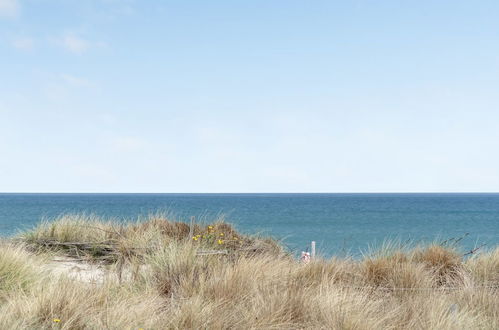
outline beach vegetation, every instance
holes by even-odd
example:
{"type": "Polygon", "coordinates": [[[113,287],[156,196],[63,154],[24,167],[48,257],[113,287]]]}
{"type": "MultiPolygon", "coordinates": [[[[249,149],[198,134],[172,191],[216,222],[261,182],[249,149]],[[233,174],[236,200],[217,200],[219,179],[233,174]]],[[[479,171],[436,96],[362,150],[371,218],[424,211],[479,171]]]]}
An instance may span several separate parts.
{"type": "Polygon", "coordinates": [[[205,224],[188,221],[182,223],[155,216],[140,222],[119,223],[98,218],[72,215],[61,217],[52,222],[44,222],[34,229],[0,245],[0,328],[5,329],[23,328],[31,329],[318,329],[499,329],[499,247],[465,256],[457,248],[435,244],[407,249],[387,249],[358,258],[348,257],[316,258],[307,263],[300,262],[274,239],[242,234],[228,223],[217,221],[205,224]],[[59,265],[61,260],[70,265],[67,269],[59,265]],[[95,276],[82,276],[87,271],[95,276]]]}

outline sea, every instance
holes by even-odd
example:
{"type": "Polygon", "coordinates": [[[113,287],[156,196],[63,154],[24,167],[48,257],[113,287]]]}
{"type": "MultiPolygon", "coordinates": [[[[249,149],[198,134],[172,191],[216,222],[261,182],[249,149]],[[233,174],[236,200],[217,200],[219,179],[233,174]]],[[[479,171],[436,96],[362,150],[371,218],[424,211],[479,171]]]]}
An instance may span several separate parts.
{"type": "Polygon", "coordinates": [[[62,194],[0,193],[0,236],[11,237],[36,226],[41,220],[50,220],[65,214],[90,214],[112,219],[117,222],[142,221],[152,214],[165,214],[175,220],[189,222],[193,216],[195,221],[206,222],[222,217],[243,233],[275,237],[293,253],[310,250],[311,241],[315,241],[318,254],[325,257],[365,255],[387,244],[399,244],[407,247],[420,244],[457,242],[457,248],[466,253],[477,248],[484,250],[495,248],[499,243],[499,193],[331,193],[303,194],[299,193],[285,194],[136,194],[62,194]]]}

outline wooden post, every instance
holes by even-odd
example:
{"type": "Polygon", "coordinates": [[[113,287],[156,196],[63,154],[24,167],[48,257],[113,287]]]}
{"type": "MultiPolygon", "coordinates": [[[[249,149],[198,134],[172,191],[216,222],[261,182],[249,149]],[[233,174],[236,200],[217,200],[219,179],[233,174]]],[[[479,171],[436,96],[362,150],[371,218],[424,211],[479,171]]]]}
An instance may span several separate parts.
{"type": "Polygon", "coordinates": [[[311,259],[315,259],[316,251],[316,243],[317,242],[313,241],[311,243],[311,259]]]}
{"type": "Polygon", "coordinates": [[[194,232],[193,233],[194,227],[195,218],[193,215],[190,220],[189,235],[188,239],[191,240],[193,236],[194,232]]]}

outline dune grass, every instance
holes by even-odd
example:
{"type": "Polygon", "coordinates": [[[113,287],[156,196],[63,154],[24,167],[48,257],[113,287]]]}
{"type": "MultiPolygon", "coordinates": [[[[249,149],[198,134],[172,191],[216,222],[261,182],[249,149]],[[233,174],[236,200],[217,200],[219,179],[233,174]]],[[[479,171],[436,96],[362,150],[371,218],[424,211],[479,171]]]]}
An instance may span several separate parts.
{"type": "Polygon", "coordinates": [[[268,238],[252,237],[239,234],[232,226],[221,219],[217,219],[212,223],[208,224],[176,222],[168,220],[166,216],[159,214],[153,215],[141,222],[119,223],[111,221],[103,221],[97,217],[76,214],[62,216],[52,221],[44,221],[31,231],[21,234],[18,238],[36,252],[60,252],[73,257],[83,258],[89,261],[111,262],[141,258],[162,247],[174,244],[184,244],[189,243],[201,250],[217,251],[234,254],[264,254],[281,255],[285,253],[284,249],[275,241],[268,238]]]}
{"type": "Polygon", "coordinates": [[[361,259],[343,258],[317,259],[307,264],[300,263],[271,239],[242,235],[227,223],[216,221],[210,224],[189,224],[173,222],[159,216],[152,217],[145,222],[120,225],[93,217],[64,216],[52,222],[47,222],[9,242],[0,246],[0,328],[75,329],[370,329],[499,329],[499,248],[465,258],[455,249],[437,245],[421,246],[411,250],[393,249],[368,255],[361,259]],[[104,266],[111,270],[131,270],[134,276],[122,281],[109,278],[100,283],[81,282],[65,276],[55,276],[39,267],[54,254],[104,266]]]}
{"type": "Polygon", "coordinates": [[[29,254],[22,245],[13,246],[3,241],[0,245],[0,299],[4,299],[8,298],[10,293],[15,292],[20,292],[28,290],[36,284],[43,275],[41,268],[43,260],[29,254]]]}

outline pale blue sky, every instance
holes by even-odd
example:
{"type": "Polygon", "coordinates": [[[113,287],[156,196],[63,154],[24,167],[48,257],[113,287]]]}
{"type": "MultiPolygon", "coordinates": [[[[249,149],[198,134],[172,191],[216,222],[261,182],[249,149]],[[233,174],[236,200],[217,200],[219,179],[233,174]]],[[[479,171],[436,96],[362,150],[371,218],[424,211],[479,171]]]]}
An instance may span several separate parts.
{"type": "Polygon", "coordinates": [[[278,1],[266,0],[238,1],[0,0],[0,191],[9,192],[424,192],[499,191],[499,1],[278,1]]]}

